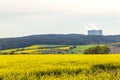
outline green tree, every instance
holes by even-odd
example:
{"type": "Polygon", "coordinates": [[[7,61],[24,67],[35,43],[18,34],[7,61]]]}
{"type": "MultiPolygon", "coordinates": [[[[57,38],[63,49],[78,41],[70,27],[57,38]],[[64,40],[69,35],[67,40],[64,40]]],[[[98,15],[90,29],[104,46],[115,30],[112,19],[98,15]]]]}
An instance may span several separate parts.
{"type": "Polygon", "coordinates": [[[109,46],[105,46],[107,45],[103,46],[96,46],[85,50],[84,53],[85,54],[107,54],[111,51],[110,50],[109,46]]]}

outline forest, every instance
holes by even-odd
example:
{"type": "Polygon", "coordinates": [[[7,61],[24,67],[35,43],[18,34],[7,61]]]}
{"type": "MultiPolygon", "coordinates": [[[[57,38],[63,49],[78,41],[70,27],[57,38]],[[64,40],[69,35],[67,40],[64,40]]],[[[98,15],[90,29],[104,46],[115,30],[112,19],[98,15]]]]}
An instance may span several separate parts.
{"type": "Polygon", "coordinates": [[[41,44],[54,45],[79,45],[94,44],[105,44],[119,42],[120,40],[120,35],[116,35],[102,36],[91,36],[80,34],[48,34],[44,35],[34,35],[21,37],[11,38],[0,38],[0,49],[3,49],[1,50],[5,49],[18,48],[25,47],[33,45],[41,44]]]}

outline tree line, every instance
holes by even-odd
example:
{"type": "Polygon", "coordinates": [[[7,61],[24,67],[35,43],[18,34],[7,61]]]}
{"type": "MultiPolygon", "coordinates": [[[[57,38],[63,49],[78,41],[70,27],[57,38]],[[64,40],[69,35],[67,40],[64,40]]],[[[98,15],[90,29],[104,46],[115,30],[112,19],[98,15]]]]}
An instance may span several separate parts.
{"type": "Polygon", "coordinates": [[[107,44],[108,43],[119,42],[120,40],[120,35],[116,35],[112,36],[113,35],[107,36],[91,36],[79,34],[49,34],[47,35],[35,35],[22,37],[10,38],[0,38],[0,49],[4,49],[17,48],[29,46],[37,44],[42,44],[57,45],[79,45],[94,44],[98,44],[103,43],[107,44]]]}

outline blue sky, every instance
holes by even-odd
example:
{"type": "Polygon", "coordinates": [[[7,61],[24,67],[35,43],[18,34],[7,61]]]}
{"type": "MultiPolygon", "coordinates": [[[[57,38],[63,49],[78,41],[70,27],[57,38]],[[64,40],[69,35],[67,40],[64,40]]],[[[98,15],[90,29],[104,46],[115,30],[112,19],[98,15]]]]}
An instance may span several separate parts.
{"type": "Polygon", "coordinates": [[[85,34],[87,33],[87,29],[86,31],[85,26],[91,23],[92,23],[96,24],[99,29],[103,29],[105,35],[111,35],[120,34],[120,4],[119,6],[120,0],[0,0],[0,37],[11,37],[22,36],[40,34],[65,34],[74,33],[81,34],[85,34]]]}

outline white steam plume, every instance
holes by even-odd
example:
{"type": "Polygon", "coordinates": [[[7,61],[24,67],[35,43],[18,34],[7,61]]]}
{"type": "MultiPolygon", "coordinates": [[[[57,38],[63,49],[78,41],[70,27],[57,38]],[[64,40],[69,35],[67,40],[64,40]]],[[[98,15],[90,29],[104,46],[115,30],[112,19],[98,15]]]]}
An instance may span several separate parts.
{"type": "Polygon", "coordinates": [[[91,30],[92,29],[87,26],[85,26],[86,31],[87,30],[91,30]]]}
{"type": "Polygon", "coordinates": [[[86,26],[85,27],[86,30],[98,30],[98,27],[95,25],[97,24],[91,23],[86,26]]]}

